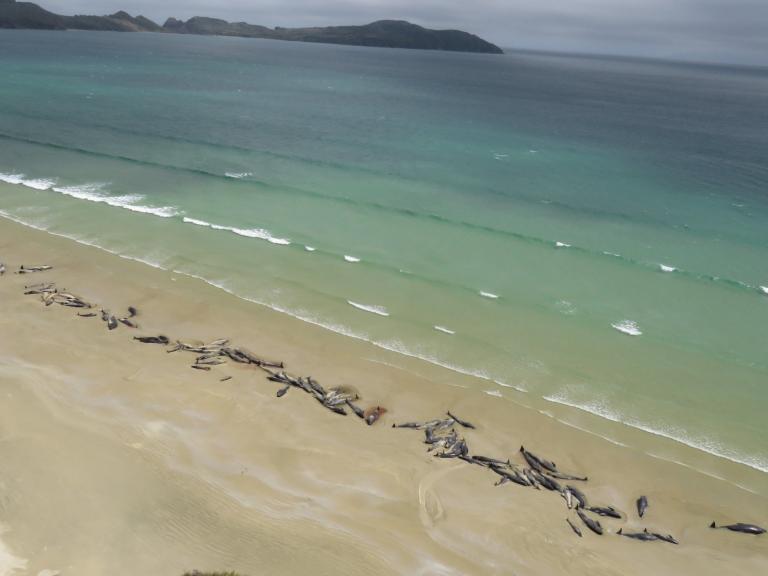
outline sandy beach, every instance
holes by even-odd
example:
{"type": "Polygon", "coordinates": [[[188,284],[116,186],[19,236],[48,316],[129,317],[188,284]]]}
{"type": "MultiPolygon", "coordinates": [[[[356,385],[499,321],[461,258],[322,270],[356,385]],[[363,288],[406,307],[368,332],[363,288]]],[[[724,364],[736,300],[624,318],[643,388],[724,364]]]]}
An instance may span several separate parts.
{"type": "Polygon", "coordinates": [[[686,449],[660,439],[652,446],[641,446],[638,435],[618,444],[575,428],[579,416],[568,412],[572,425],[563,424],[555,406],[546,410],[530,397],[507,402],[467,387],[471,378],[353,340],[239,299],[198,280],[161,270],[0,219],[0,259],[9,269],[0,279],[0,519],[0,575],[55,573],[83,576],[111,574],[179,575],[187,570],[235,570],[243,574],[518,574],[525,575],[756,574],[768,572],[768,538],[708,529],[711,521],[767,523],[768,491],[763,473],[703,454],[699,457],[706,474],[659,456],[686,449]],[[625,514],[621,520],[601,519],[606,534],[592,534],[557,493],[506,484],[495,488],[496,473],[456,459],[437,459],[427,452],[421,431],[391,428],[393,423],[441,418],[448,409],[477,426],[460,430],[472,453],[523,462],[517,452],[520,445],[556,462],[561,470],[590,476],[580,487],[594,504],[615,506],[625,514]],[[206,342],[225,337],[266,359],[283,361],[291,375],[311,375],[327,388],[338,384],[357,388],[361,407],[383,405],[389,412],[371,427],[352,415],[336,416],[296,389],[277,399],[278,388],[259,368],[228,363],[206,372],[189,368],[195,356],[133,341],[137,334],[206,342]],[[100,318],[78,318],[76,309],[43,305],[39,296],[23,296],[24,285],[47,280],[119,315],[135,305],[140,328],[108,330],[100,318]],[[634,541],[614,534],[646,528],[676,537],[681,544],[634,541]],[[21,265],[48,264],[54,270],[27,275],[13,274],[21,265]],[[651,505],[642,521],[636,514],[634,501],[643,493],[651,505]],[[576,521],[584,535],[577,538],[565,520],[576,521]]]}

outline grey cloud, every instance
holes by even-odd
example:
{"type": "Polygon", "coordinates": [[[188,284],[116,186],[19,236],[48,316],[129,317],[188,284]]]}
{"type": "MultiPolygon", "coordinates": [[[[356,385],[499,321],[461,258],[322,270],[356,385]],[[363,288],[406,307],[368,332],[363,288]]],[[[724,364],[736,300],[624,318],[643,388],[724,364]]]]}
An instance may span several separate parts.
{"type": "Polygon", "coordinates": [[[768,65],[768,38],[764,30],[768,22],[768,1],[764,0],[164,0],[38,0],[44,7],[62,13],[104,14],[123,9],[135,14],[139,12],[162,23],[169,15],[187,19],[195,14],[268,25],[295,26],[345,24],[360,24],[383,18],[406,19],[429,27],[462,29],[476,33],[502,46],[528,49],[604,53],[768,65]]]}

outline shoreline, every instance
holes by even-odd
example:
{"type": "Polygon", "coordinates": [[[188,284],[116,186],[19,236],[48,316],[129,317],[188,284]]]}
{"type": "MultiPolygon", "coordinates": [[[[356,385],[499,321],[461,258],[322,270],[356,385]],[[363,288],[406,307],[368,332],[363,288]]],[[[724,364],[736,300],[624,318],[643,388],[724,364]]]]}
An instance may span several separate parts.
{"type": "MultiPolygon", "coordinates": [[[[644,449],[619,446],[591,431],[574,430],[585,418],[521,393],[506,403],[466,384],[474,378],[378,348],[245,301],[195,279],[148,266],[2,219],[0,223],[0,250],[9,272],[0,281],[5,329],[0,363],[6,393],[31,397],[22,406],[30,412],[56,414],[56,422],[91,446],[97,438],[126,452],[118,459],[129,475],[136,475],[135,454],[155,471],[164,470],[185,490],[226,502],[232,520],[247,510],[248,523],[238,519],[239,534],[274,542],[287,534],[316,535],[335,553],[322,560],[294,551],[296,562],[317,567],[317,573],[359,573],[362,565],[371,573],[550,573],[568,566],[568,573],[638,574],[650,567],[657,573],[715,574],[725,569],[761,570],[768,566],[764,539],[708,530],[711,520],[765,523],[768,508],[765,491],[745,492],[694,470],[642,454],[644,449]],[[199,374],[178,359],[150,346],[133,345],[123,326],[109,334],[100,319],[80,319],[71,310],[45,306],[33,297],[20,295],[23,284],[52,279],[85,298],[115,308],[137,305],[143,334],[158,333],[207,341],[226,336],[264,357],[285,360],[289,373],[311,374],[327,387],[337,383],[357,386],[366,405],[380,404],[390,411],[373,427],[331,414],[292,391],[284,398],[274,398],[277,387],[258,374],[229,366],[199,374]],[[471,452],[512,457],[521,443],[558,463],[562,469],[590,474],[585,490],[598,501],[613,503],[627,514],[627,520],[605,524],[612,534],[576,539],[563,519],[569,515],[562,498],[513,486],[493,487],[494,475],[461,462],[432,459],[417,432],[390,429],[392,422],[435,419],[449,409],[479,426],[465,435],[471,452]],[[613,536],[618,527],[641,527],[631,504],[641,492],[649,495],[653,526],[678,535],[681,546],[627,542],[613,536]],[[11,274],[23,261],[53,265],[55,270],[25,277],[11,274]],[[267,518],[271,521],[269,535],[254,528],[267,518]],[[232,381],[218,382],[223,374],[232,375],[232,381]]],[[[82,555],[92,561],[72,573],[97,574],[95,551],[74,550],[74,537],[51,559],[34,557],[34,518],[25,513],[24,503],[11,496],[10,515],[0,519],[12,529],[2,539],[15,556],[29,559],[31,574],[38,566],[66,571],[61,559],[82,555]]],[[[250,554],[242,555],[220,540],[227,553],[200,554],[200,561],[211,562],[218,557],[238,557],[243,564],[180,566],[171,553],[156,555],[164,570],[226,568],[254,574],[268,566],[250,554]]],[[[710,467],[760,488],[765,476],[730,463],[707,462],[710,467]]],[[[146,533],[135,539],[143,553],[155,554],[151,536],[165,535],[163,524],[148,522],[146,533]]],[[[161,475],[133,503],[155,494],[173,495],[161,475]]],[[[194,543],[176,517],[177,553],[194,543]]],[[[118,554],[107,546],[97,568],[116,566],[118,554]]],[[[276,554],[269,570],[291,574],[285,555],[276,554]]],[[[24,420],[11,435],[3,426],[4,452],[16,434],[23,436],[24,420]]],[[[669,450],[661,440],[650,446],[655,452],[669,450]]],[[[72,521],[73,510],[52,512],[72,521]]],[[[55,438],[55,425],[39,437],[55,438]]],[[[75,442],[64,453],[76,458],[75,442]]],[[[133,513],[133,509],[112,510],[113,515],[133,513]]],[[[626,431],[634,445],[641,435],[626,431]]],[[[13,472],[4,470],[0,478],[5,483],[13,472]]],[[[56,492],[43,478],[38,484],[56,492]]]]}
{"type": "Polygon", "coordinates": [[[645,455],[671,462],[723,481],[753,493],[768,497],[768,489],[763,474],[768,472],[760,462],[751,462],[747,455],[728,453],[721,447],[714,449],[707,445],[712,442],[706,437],[695,440],[678,436],[639,421],[631,422],[621,415],[617,415],[600,407],[596,409],[567,399],[546,395],[539,397],[530,395],[525,387],[504,382],[480,371],[455,365],[447,361],[371,339],[343,326],[326,323],[311,316],[286,309],[239,294],[225,285],[190,272],[167,268],[153,261],[120,253],[103,246],[26,222],[0,210],[0,218],[43,233],[137,263],[171,274],[175,274],[199,281],[238,300],[322,329],[334,335],[359,341],[395,355],[415,360],[418,364],[425,363],[438,370],[447,370],[460,377],[514,391],[512,398],[491,390],[482,390],[487,394],[501,398],[553,418],[552,410],[568,409],[558,421],[565,426],[571,426],[610,442],[643,451],[645,455]],[[649,435],[677,446],[679,450],[672,448],[663,456],[647,452],[649,435]],[[744,471],[739,472],[738,467],[749,468],[750,486],[743,485],[732,478],[744,477],[744,471]],[[581,414],[587,414],[594,425],[590,429],[581,428],[573,422],[581,422],[581,414]]]}
{"type": "MultiPolygon", "coordinates": [[[[516,391],[525,395],[505,399],[549,415],[555,406],[568,407],[571,419],[562,423],[568,426],[576,413],[585,413],[592,417],[597,424],[584,432],[593,433],[607,441],[644,449],[649,440],[642,435],[651,435],[680,446],[665,451],[668,455],[659,457],[733,484],[748,491],[768,497],[768,489],[760,490],[764,483],[762,473],[768,473],[761,460],[754,462],[748,457],[705,437],[693,439],[675,434],[640,421],[631,422],[625,417],[600,407],[596,408],[567,399],[544,395],[540,397],[530,396],[524,387],[504,382],[478,370],[455,365],[443,359],[418,353],[405,348],[394,346],[390,343],[374,340],[342,325],[337,325],[322,321],[302,312],[297,312],[241,295],[224,284],[193,273],[167,268],[153,261],[120,253],[106,247],[28,223],[0,210],[0,217],[32,229],[116,256],[129,261],[137,262],[168,273],[177,274],[200,281],[241,301],[259,306],[341,336],[363,342],[399,356],[404,356],[484,383],[516,391]],[[738,470],[727,473],[731,464],[750,468],[750,488],[728,478],[744,476],[738,470]],[[626,445],[628,437],[634,441],[626,445]]],[[[486,389],[486,394],[502,397],[502,394],[486,389]]],[[[354,307],[365,307],[354,302],[354,307]]],[[[577,414],[575,421],[582,421],[577,414]]]]}

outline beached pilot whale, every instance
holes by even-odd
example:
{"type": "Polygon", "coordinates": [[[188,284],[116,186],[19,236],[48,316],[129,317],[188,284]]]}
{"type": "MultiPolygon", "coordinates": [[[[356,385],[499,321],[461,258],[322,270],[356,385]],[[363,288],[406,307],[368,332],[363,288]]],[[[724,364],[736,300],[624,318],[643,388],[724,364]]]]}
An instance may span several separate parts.
{"type": "Polygon", "coordinates": [[[641,519],[643,517],[648,506],[648,502],[647,497],[644,495],[637,499],[636,503],[637,511],[641,519]]]}
{"type": "Polygon", "coordinates": [[[169,344],[169,339],[163,335],[158,336],[144,336],[134,337],[134,340],[137,340],[143,343],[160,344],[165,345],[169,344]]]}
{"type": "Polygon", "coordinates": [[[652,534],[658,538],[658,539],[672,544],[679,545],[679,541],[671,535],[669,534],[665,535],[658,533],[653,532],[655,533],[652,534]]]}
{"type": "Polygon", "coordinates": [[[353,403],[350,399],[347,399],[346,402],[347,406],[361,419],[365,419],[365,411],[358,406],[353,403]]]}
{"type": "Polygon", "coordinates": [[[586,495],[577,488],[571,485],[567,485],[565,490],[573,496],[577,501],[579,507],[583,508],[588,509],[588,501],[586,495]]]}
{"type": "Polygon", "coordinates": [[[614,518],[618,519],[622,518],[621,514],[612,506],[603,507],[597,506],[593,506],[591,507],[584,507],[588,509],[588,510],[601,516],[614,518]]]}
{"type": "Polygon", "coordinates": [[[387,412],[386,408],[379,406],[369,408],[364,411],[364,420],[369,426],[374,424],[383,414],[387,412]]]}
{"type": "Polygon", "coordinates": [[[577,508],[577,514],[584,523],[590,530],[599,535],[603,535],[603,530],[602,526],[599,521],[594,520],[585,515],[580,508],[577,508]]]}
{"type": "Polygon", "coordinates": [[[283,396],[287,393],[291,386],[289,383],[288,385],[286,385],[282,388],[277,391],[276,396],[279,398],[283,396]]]}
{"type": "Polygon", "coordinates": [[[500,476],[501,476],[501,480],[495,485],[500,485],[510,481],[525,487],[530,486],[530,483],[514,469],[509,469],[492,463],[489,468],[500,476]]]}
{"type": "Polygon", "coordinates": [[[556,464],[543,458],[539,457],[528,451],[521,444],[520,451],[527,463],[534,469],[542,473],[546,471],[553,472],[557,472],[556,464]]]}
{"type": "Polygon", "coordinates": [[[101,317],[103,321],[107,323],[108,330],[115,330],[118,326],[118,322],[116,317],[106,310],[102,309],[101,312],[101,317]]]}
{"type": "Polygon", "coordinates": [[[21,265],[19,270],[18,270],[17,274],[26,274],[35,272],[39,272],[51,270],[53,266],[47,265],[31,266],[27,266],[21,265]]]}
{"type": "Polygon", "coordinates": [[[736,532],[744,533],[748,534],[759,535],[764,533],[767,531],[765,529],[759,526],[751,524],[742,523],[738,523],[729,525],[725,525],[717,526],[714,521],[710,524],[710,528],[717,529],[727,529],[736,532]]]}
{"type": "Polygon", "coordinates": [[[520,448],[520,452],[526,461],[533,470],[541,474],[545,474],[550,477],[565,480],[570,480],[587,481],[589,477],[583,476],[576,476],[562,473],[557,468],[555,463],[538,456],[527,450],[522,445],[520,448]]]}
{"type": "Polygon", "coordinates": [[[578,526],[577,526],[568,518],[566,518],[566,521],[574,532],[576,534],[580,537],[582,537],[582,533],[578,526]]]}
{"type": "Polygon", "coordinates": [[[627,532],[623,532],[623,528],[618,530],[617,534],[625,537],[642,541],[662,541],[677,545],[680,543],[671,535],[665,535],[653,532],[649,532],[647,528],[641,532],[631,533],[627,532]]]}
{"type": "Polygon", "coordinates": [[[531,473],[538,483],[542,486],[548,490],[555,492],[562,493],[563,489],[561,485],[555,480],[541,473],[535,469],[531,468],[531,473]]]}
{"type": "Polygon", "coordinates": [[[471,429],[476,429],[476,427],[471,423],[467,421],[461,419],[452,414],[449,410],[447,414],[450,418],[463,427],[471,429]]]}
{"type": "Polygon", "coordinates": [[[647,529],[642,532],[630,533],[628,532],[624,534],[623,529],[620,528],[617,532],[617,534],[628,538],[644,541],[654,541],[658,540],[657,536],[648,532],[647,529]]]}

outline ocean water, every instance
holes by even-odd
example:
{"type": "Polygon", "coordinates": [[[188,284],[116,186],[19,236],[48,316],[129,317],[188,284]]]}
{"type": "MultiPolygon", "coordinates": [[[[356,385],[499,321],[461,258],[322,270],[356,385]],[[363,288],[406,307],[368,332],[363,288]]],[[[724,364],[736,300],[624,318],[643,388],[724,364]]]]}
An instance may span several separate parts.
{"type": "Polygon", "coordinates": [[[74,32],[0,31],[0,215],[161,267],[199,277],[234,294],[373,344],[484,378],[478,385],[500,399],[521,393],[599,415],[615,426],[633,426],[768,473],[768,105],[768,70],[629,60],[515,53],[499,56],[344,47],[229,38],[74,32]]]}

